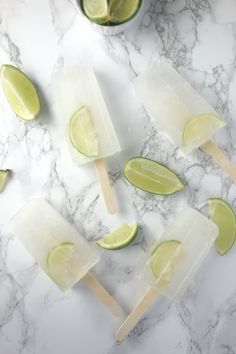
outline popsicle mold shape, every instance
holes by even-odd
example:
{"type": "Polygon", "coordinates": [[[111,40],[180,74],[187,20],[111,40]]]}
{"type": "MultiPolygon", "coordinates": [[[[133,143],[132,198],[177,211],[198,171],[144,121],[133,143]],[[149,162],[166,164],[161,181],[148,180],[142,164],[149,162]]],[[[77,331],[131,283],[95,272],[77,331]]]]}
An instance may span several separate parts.
{"type": "Polygon", "coordinates": [[[100,255],[98,251],[90,245],[82,235],[45,200],[40,198],[35,198],[30,201],[12,217],[9,223],[9,227],[30,254],[41,267],[62,291],[67,290],[77,283],[81,279],[105,306],[116,316],[122,315],[123,311],[121,307],[89,270],[100,260],[100,255]]]}
{"type": "MultiPolygon", "coordinates": [[[[152,247],[149,253],[141,262],[138,268],[138,273],[145,282],[149,285],[148,289],[120,327],[116,333],[116,338],[119,342],[123,341],[141,318],[145,312],[156,299],[158,294],[162,294],[172,300],[177,300],[187,288],[207,255],[218,234],[218,227],[210,220],[197,211],[191,208],[187,208],[177,215],[174,222],[169,225],[162,234],[161,238],[156,246],[152,247]],[[153,272],[153,266],[152,261],[158,246],[171,242],[176,242],[176,247],[172,250],[170,259],[163,257],[167,264],[162,264],[159,270],[162,269],[159,273],[153,272]]],[[[163,256],[160,252],[159,257],[163,256]]]]}

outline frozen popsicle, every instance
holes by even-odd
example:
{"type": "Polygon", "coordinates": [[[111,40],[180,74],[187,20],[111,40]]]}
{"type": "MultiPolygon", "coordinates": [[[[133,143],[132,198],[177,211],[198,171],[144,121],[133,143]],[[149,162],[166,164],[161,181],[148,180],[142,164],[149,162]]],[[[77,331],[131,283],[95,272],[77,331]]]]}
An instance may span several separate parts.
{"type": "Polygon", "coordinates": [[[58,113],[61,117],[62,125],[65,130],[69,148],[72,158],[77,165],[94,162],[100,182],[103,194],[108,211],[112,214],[116,212],[115,200],[112,191],[104,162],[104,158],[111,156],[120,151],[120,145],[104,100],[92,68],[83,65],[76,67],[66,67],[55,73],[52,82],[53,90],[58,113]]]}
{"type": "Polygon", "coordinates": [[[99,252],[88,243],[71,224],[60,215],[46,200],[39,198],[35,198],[30,201],[21,209],[17,213],[10,221],[9,225],[11,230],[18,238],[26,249],[36,261],[60,289],[64,291],[74,286],[79,280],[83,279],[87,285],[95,294],[111,311],[114,315],[119,316],[122,312],[121,308],[110,295],[90,272],[90,269],[98,262],[100,257],[99,252]]]}
{"type": "Polygon", "coordinates": [[[218,229],[215,223],[214,223],[199,212],[191,208],[187,208],[177,215],[174,222],[169,225],[164,231],[158,244],[151,248],[149,253],[141,262],[138,272],[139,275],[150,287],[138,303],[118,330],[116,335],[117,341],[122,341],[135,326],[144,313],[156,298],[158,293],[163,295],[172,300],[179,299],[188,286],[207,255],[218,234],[218,229]]]}
{"type": "Polygon", "coordinates": [[[168,134],[174,143],[186,154],[190,153],[195,149],[199,147],[203,148],[228,174],[232,179],[236,180],[236,168],[219,148],[213,143],[212,138],[213,134],[219,129],[223,128],[226,124],[224,120],[219,116],[212,106],[207,103],[190,84],[179,75],[176,70],[163,60],[159,60],[143,74],[139,75],[135,82],[135,90],[137,95],[149,113],[154,124],[168,134]]]}

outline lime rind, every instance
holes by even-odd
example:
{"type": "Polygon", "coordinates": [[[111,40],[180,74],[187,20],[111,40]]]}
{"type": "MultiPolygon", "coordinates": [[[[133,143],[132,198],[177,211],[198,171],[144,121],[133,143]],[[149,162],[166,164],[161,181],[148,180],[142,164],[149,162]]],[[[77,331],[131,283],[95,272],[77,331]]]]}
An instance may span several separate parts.
{"type": "Polygon", "coordinates": [[[157,245],[154,249],[151,254],[151,268],[153,275],[165,282],[170,282],[174,272],[173,267],[174,260],[177,256],[179,252],[181,246],[181,242],[178,240],[166,240],[168,241],[163,241],[157,245]]]}
{"type": "Polygon", "coordinates": [[[98,138],[91,118],[89,112],[86,107],[87,106],[82,106],[73,114],[69,123],[68,132],[69,139],[71,143],[76,150],[83,155],[87,157],[98,157],[98,138]]]}
{"type": "Polygon", "coordinates": [[[28,121],[32,120],[36,118],[40,111],[40,103],[38,94],[36,89],[34,85],[27,75],[19,69],[12,65],[8,64],[1,65],[0,71],[1,79],[4,91],[9,104],[14,112],[21,118],[28,121]]]}
{"type": "Polygon", "coordinates": [[[183,134],[183,146],[185,147],[189,145],[196,146],[201,145],[209,139],[217,130],[226,126],[226,122],[222,118],[216,114],[212,113],[209,113],[195,116],[190,120],[187,123],[184,129],[183,134]]]}
{"type": "Polygon", "coordinates": [[[233,246],[235,242],[236,236],[236,220],[234,212],[230,205],[224,200],[220,198],[208,198],[208,204],[209,216],[213,222],[217,225],[219,230],[219,234],[215,242],[218,253],[222,256],[226,254],[233,246]],[[220,214],[216,215],[217,208],[220,208],[220,214]],[[221,218],[221,220],[218,219],[221,218]]]}
{"type": "Polygon", "coordinates": [[[103,238],[101,240],[97,241],[97,245],[104,249],[111,250],[116,250],[121,249],[128,246],[129,245],[135,240],[138,234],[139,228],[138,224],[134,224],[130,225],[126,224],[122,224],[120,227],[114,230],[103,238]]]}
{"type": "MultiPolygon", "coordinates": [[[[123,170],[123,174],[126,180],[130,183],[137,188],[146,192],[147,192],[158,195],[170,195],[183,190],[185,186],[184,184],[178,176],[171,169],[166,166],[151,159],[144,157],[134,157],[130,159],[129,159],[126,163],[123,170]],[[128,171],[129,166],[132,162],[136,161],[139,160],[140,162],[145,161],[149,162],[154,165],[158,166],[163,170],[161,171],[166,172],[166,176],[159,176],[159,183],[157,179],[153,179],[154,183],[158,183],[166,187],[169,186],[169,190],[161,191],[160,189],[158,190],[154,188],[145,187],[142,183],[138,183],[133,180],[135,179],[130,177],[128,171]],[[168,178],[171,176],[173,178],[168,178]]],[[[137,175],[141,173],[137,171],[137,175]]]]}

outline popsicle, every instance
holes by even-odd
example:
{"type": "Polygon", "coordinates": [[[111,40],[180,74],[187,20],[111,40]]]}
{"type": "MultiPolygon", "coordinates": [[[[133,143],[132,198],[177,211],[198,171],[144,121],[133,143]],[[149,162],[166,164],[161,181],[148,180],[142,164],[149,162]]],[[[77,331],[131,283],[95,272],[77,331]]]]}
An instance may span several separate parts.
{"type": "Polygon", "coordinates": [[[236,167],[231,163],[222,150],[218,148],[212,140],[212,136],[220,129],[224,127],[226,123],[198,92],[184,79],[179,74],[179,73],[164,60],[158,60],[155,64],[137,77],[134,84],[136,93],[150,115],[154,125],[164,131],[171,139],[184,153],[189,154],[196,148],[200,147],[213,157],[213,158],[225,171],[232,179],[236,180],[236,167]]]}
{"type": "Polygon", "coordinates": [[[163,233],[158,244],[151,248],[150,252],[140,263],[138,271],[138,275],[147,283],[149,287],[145,294],[134,308],[118,330],[116,334],[116,339],[120,341],[124,340],[159,294],[166,296],[171,300],[175,300],[179,299],[188,286],[197,271],[206,257],[218,234],[218,229],[215,223],[214,223],[199,212],[191,208],[187,208],[179,213],[176,217],[174,222],[168,225],[163,233]]]}
{"type": "Polygon", "coordinates": [[[80,280],[84,280],[86,284],[112,313],[117,316],[121,315],[123,312],[121,308],[118,304],[93,275],[90,270],[99,260],[100,256],[99,252],[88,243],[76,229],[53,208],[46,200],[40,198],[36,198],[31,200],[17,212],[9,222],[9,226],[12,231],[35,260],[61,290],[64,291],[70,289],[80,280]]]}
{"type": "Polygon", "coordinates": [[[76,67],[66,67],[55,73],[52,82],[52,86],[58,113],[60,116],[64,130],[65,128],[68,145],[73,161],[78,165],[94,162],[96,167],[97,172],[107,209],[110,214],[116,213],[116,205],[105,166],[104,158],[111,156],[120,151],[120,145],[104,100],[92,68],[83,65],[76,67]]]}

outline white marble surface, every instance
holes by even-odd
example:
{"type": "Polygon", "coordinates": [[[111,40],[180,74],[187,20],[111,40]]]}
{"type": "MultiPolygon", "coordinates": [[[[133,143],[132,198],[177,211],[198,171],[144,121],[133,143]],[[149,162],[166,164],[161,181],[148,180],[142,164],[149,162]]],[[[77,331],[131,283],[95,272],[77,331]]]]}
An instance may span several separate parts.
{"type": "Polygon", "coordinates": [[[156,131],[133,94],[132,79],[159,55],[170,59],[179,70],[227,120],[229,126],[216,137],[217,142],[229,155],[232,161],[236,161],[236,0],[146,0],[145,9],[140,25],[115,36],[108,37],[101,35],[80,19],[72,0],[0,0],[0,64],[11,62],[23,69],[34,79],[40,89],[43,108],[41,116],[33,122],[25,123],[12,114],[0,87],[0,167],[13,169],[13,175],[0,199],[0,354],[137,354],[142,353],[185,354],[236,354],[236,279],[235,275],[236,259],[235,247],[222,259],[213,249],[194,282],[180,302],[172,305],[162,297],[157,301],[127,339],[120,345],[116,343],[113,334],[123,319],[115,319],[81,283],[69,293],[62,295],[8,231],[6,225],[15,210],[32,196],[44,196],[71,221],[75,224],[88,240],[93,241],[123,221],[137,220],[141,226],[141,233],[136,242],[127,249],[115,252],[104,252],[101,263],[95,267],[94,272],[126,309],[130,310],[144,290],[146,286],[135,278],[135,267],[139,258],[147,248],[153,237],[158,237],[166,224],[178,209],[187,204],[194,206],[209,197],[223,197],[235,207],[236,186],[201,150],[189,160],[183,158],[162,133],[156,131]],[[120,154],[110,158],[107,162],[119,205],[119,214],[114,217],[108,216],[104,208],[95,174],[92,166],[78,168],[72,164],[66,148],[63,133],[60,128],[51,94],[50,79],[53,71],[65,63],[72,64],[80,62],[90,63],[96,71],[123,150],[120,154]],[[176,171],[188,185],[183,192],[167,198],[152,196],[137,190],[123,181],[121,169],[124,162],[129,157],[139,154],[153,158],[168,165],[176,171]]]}

